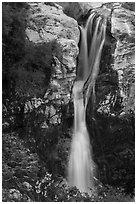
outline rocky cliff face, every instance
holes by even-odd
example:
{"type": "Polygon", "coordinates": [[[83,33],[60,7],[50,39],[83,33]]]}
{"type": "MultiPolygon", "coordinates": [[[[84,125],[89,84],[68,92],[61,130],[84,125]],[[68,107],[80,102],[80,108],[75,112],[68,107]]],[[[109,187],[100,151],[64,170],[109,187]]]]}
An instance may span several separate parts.
{"type": "MultiPolygon", "coordinates": [[[[60,116],[56,114],[61,104],[68,104],[71,97],[71,89],[75,78],[76,64],[76,60],[78,53],[78,47],[79,35],[78,24],[84,21],[86,16],[91,9],[102,15],[108,17],[108,24],[106,42],[103,53],[104,53],[101,62],[101,67],[103,67],[105,78],[109,77],[109,81],[116,83],[118,84],[120,96],[122,97],[123,109],[124,112],[128,112],[130,109],[134,110],[134,81],[135,59],[135,20],[134,3],[110,3],[96,2],[92,3],[74,2],[62,2],[52,3],[54,2],[46,3],[32,3],[31,1],[30,6],[29,25],[26,31],[29,40],[35,44],[53,41],[55,42],[56,47],[54,55],[55,64],[54,66],[55,72],[51,80],[50,87],[45,96],[48,100],[52,102],[52,106],[48,107],[50,114],[54,116],[52,123],[58,123],[60,120],[60,116]],[[113,74],[112,78],[109,74],[110,69],[113,74]]],[[[107,102],[110,100],[109,93],[106,93],[106,98],[107,102]]],[[[104,86],[104,90],[108,87],[104,86]]]]}
{"type": "Polygon", "coordinates": [[[113,69],[117,70],[118,74],[119,82],[119,86],[123,100],[123,104],[125,108],[124,110],[127,112],[130,109],[134,110],[134,99],[135,75],[135,23],[135,14],[133,10],[129,10],[130,6],[125,8],[126,4],[121,5],[120,3],[118,6],[114,7],[111,18],[111,23],[112,27],[111,30],[112,34],[115,38],[117,40],[116,47],[114,54],[114,64],[113,69]]]}
{"type": "MultiPolygon", "coordinates": [[[[116,2],[112,3],[94,2],[86,3],[80,2],[76,2],[62,3],[61,1],[60,5],[64,7],[64,12],[68,15],[76,19],[80,24],[84,18],[90,10],[95,11],[100,15],[107,17],[109,22],[109,26],[107,34],[107,40],[106,44],[111,44],[107,48],[111,53],[110,61],[106,58],[108,57],[104,55],[106,63],[101,63],[103,67],[103,65],[111,67],[117,73],[119,90],[122,98],[123,111],[127,113],[130,110],[134,111],[135,85],[135,28],[135,6],[134,2],[128,3],[120,2],[122,3],[116,2]],[[109,39],[113,38],[116,40],[109,39]]],[[[110,96],[107,97],[107,101],[110,96]]]]}
{"type": "Polygon", "coordinates": [[[54,73],[52,77],[49,89],[45,95],[45,99],[47,99],[47,103],[52,105],[47,106],[46,114],[50,116],[51,120],[50,121],[51,124],[60,123],[60,119],[59,110],[61,105],[68,104],[70,98],[71,88],[76,75],[75,76],[76,68],[76,58],[78,54],[78,48],[77,44],[79,40],[79,33],[78,24],[76,20],[66,15],[63,11],[62,7],[57,4],[53,3],[48,3],[29,3],[30,7],[29,14],[29,25],[26,31],[27,36],[29,40],[35,44],[39,44],[47,42],[54,42],[55,47],[53,55],[54,61],[54,65],[51,67],[54,69],[54,73]]]}

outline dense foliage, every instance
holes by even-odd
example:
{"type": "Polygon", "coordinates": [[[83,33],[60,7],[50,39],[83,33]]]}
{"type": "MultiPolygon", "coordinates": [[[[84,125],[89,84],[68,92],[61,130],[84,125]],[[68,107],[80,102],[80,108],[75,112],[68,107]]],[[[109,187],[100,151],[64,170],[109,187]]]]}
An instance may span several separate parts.
{"type": "Polygon", "coordinates": [[[89,202],[93,201],[98,202],[130,202],[135,200],[129,195],[125,195],[124,189],[117,187],[113,187],[109,185],[103,185],[98,179],[96,182],[96,189],[98,193],[97,195],[95,194],[87,195],[89,194],[82,194],[75,188],[70,188],[68,187],[65,179],[61,175],[55,178],[54,174],[49,174],[47,170],[44,166],[45,166],[39,158],[37,154],[31,151],[26,145],[23,140],[19,138],[17,133],[14,132],[10,134],[3,134],[3,201],[21,202],[63,202],[89,202]]]}
{"type": "MultiPolygon", "coordinates": [[[[92,96],[88,105],[87,114],[87,122],[93,148],[93,153],[94,159],[97,165],[96,168],[97,173],[96,178],[96,190],[97,194],[82,194],[75,188],[69,188],[66,181],[68,160],[72,133],[73,115],[73,105],[71,101],[69,106],[61,105],[58,111],[61,116],[61,124],[53,125],[50,123],[51,117],[46,112],[46,107],[49,105],[44,96],[49,84],[52,73],[53,54],[55,46],[55,42],[39,44],[35,45],[31,42],[29,42],[25,34],[25,30],[28,24],[27,20],[29,8],[28,4],[23,2],[17,3],[13,3],[3,2],[2,18],[3,26],[2,40],[3,66],[2,70],[3,74],[2,79],[3,84],[2,95],[3,133],[2,137],[3,165],[3,201],[22,202],[48,202],[52,201],[61,202],[71,202],[76,201],[85,202],[89,202],[93,201],[98,202],[124,202],[129,202],[134,201],[134,178],[135,174],[134,169],[134,119],[134,112],[123,116],[119,114],[121,110],[121,99],[119,96],[117,83],[115,73],[106,76],[106,72],[102,70],[99,77],[96,89],[97,95],[96,105],[93,110],[92,96]],[[110,92],[113,97],[110,103],[111,112],[115,115],[103,114],[97,112],[101,100],[110,92]],[[37,106],[35,103],[40,96],[40,102],[37,106]],[[114,99],[116,102],[114,107],[113,103],[114,99]],[[108,84],[111,80],[111,84],[108,84]]],[[[110,57],[110,53],[109,46],[106,45],[106,50],[104,54],[110,57]]],[[[109,67],[107,67],[110,73],[109,67]]]]}
{"type": "Polygon", "coordinates": [[[28,23],[27,20],[27,16],[29,15],[28,10],[28,3],[3,3],[3,30],[2,37],[3,69],[3,99],[8,98],[12,96],[19,95],[23,97],[36,96],[44,94],[48,85],[50,78],[52,70],[51,71],[52,58],[53,42],[50,43],[34,45],[33,43],[28,41],[25,32],[26,27],[28,23]]]}

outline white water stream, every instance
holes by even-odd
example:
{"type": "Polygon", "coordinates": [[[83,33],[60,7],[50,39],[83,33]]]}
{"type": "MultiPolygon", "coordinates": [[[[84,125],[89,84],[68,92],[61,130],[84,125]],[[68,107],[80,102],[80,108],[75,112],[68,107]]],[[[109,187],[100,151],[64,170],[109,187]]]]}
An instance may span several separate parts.
{"type": "Polygon", "coordinates": [[[99,67],[102,49],[104,44],[105,38],[106,25],[104,21],[102,21],[101,17],[96,18],[93,25],[93,21],[96,15],[95,14],[91,14],[87,22],[85,27],[79,27],[81,36],[80,43],[80,52],[78,57],[78,61],[77,72],[76,80],[73,87],[74,109],[74,128],[69,161],[68,174],[68,182],[69,186],[75,186],[82,192],[86,192],[90,194],[91,190],[90,189],[94,190],[94,179],[95,165],[92,158],[91,146],[86,124],[86,109],[89,97],[95,85],[96,79],[98,75],[99,71],[99,67]],[[84,87],[86,87],[86,95],[83,94],[84,87]],[[92,28],[95,24],[95,29],[92,28]]]}

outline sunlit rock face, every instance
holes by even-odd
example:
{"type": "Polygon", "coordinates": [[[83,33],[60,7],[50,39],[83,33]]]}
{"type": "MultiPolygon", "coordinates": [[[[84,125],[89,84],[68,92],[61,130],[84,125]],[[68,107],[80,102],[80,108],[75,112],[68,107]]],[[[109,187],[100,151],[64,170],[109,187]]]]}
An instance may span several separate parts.
{"type": "Polygon", "coordinates": [[[54,55],[58,57],[60,61],[64,63],[64,65],[66,65],[68,69],[70,68],[71,70],[76,67],[75,59],[76,59],[78,52],[77,44],[79,39],[79,33],[77,21],[72,18],[69,17],[63,13],[63,11],[62,7],[58,5],[51,2],[52,3],[28,3],[30,4],[30,8],[29,23],[27,30],[26,28],[26,33],[29,40],[30,41],[36,44],[41,43],[55,41],[57,49],[54,54],[54,55]]]}
{"type": "MultiPolygon", "coordinates": [[[[135,54],[135,6],[134,2],[116,2],[112,3],[108,2],[92,2],[88,3],[82,2],[58,2],[63,8],[65,13],[70,16],[76,19],[79,23],[83,23],[85,21],[84,17],[88,14],[89,11],[96,11],[99,15],[107,17],[109,22],[107,30],[107,38],[103,56],[101,61],[101,65],[104,73],[106,72],[106,77],[107,79],[108,69],[109,66],[109,71],[113,72],[112,77],[109,75],[110,81],[115,81],[118,86],[119,92],[119,97],[122,97],[122,101],[123,111],[126,113],[130,111],[130,110],[134,111],[134,104],[135,92],[134,94],[135,86],[135,54]],[[105,49],[109,50],[108,54],[105,49]]],[[[102,111],[104,110],[110,112],[109,108],[105,104],[111,103],[111,94],[109,93],[104,101],[100,104],[102,111]]]]}
{"type": "Polygon", "coordinates": [[[106,39],[102,54],[100,65],[100,72],[97,80],[96,95],[96,101],[99,102],[99,106],[97,110],[100,112],[106,112],[114,114],[108,105],[117,106],[115,102],[117,98],[121,97],[122,99],[123,112],[126,113],[133,109],[134,112],[135,84],[134,86],[135,77],[134,73],[135,69],[135,13],[134,9],[135,7],[134,3],[114,2],[115,3],[105,2],[64,2],[34,3],[30,2],[30,7],[29,24],[26,33],[29,40],[35,44],[47,42],[55,41],[55,53],[53,53],[55,64],[53,68],[55,71],[52,77],[49,89],[45,95],[45,98],[55,104],[52,108],[58,109],[61,104],[67,104],[70,100],[72,87],[76,74],[76,61],[79,51],[78,49],[79,35],[78,23],[82,24],[86,22],[89,11],[96,11],[99,15],[107,17],[108,21],[106,35],[106,39]],[[117,85],[117,91],[115,89],[117,85]]]}
{"type": "Polygon", "coordinates": [[[119,82],[119,86],[122,98],[123,98],[124,111],[126,112],[130,110],[131,108],[134,112],[134,92],[135,80],[134,76],[135,68],[135,13],[133,9],[133,7],[128,6],[128,2],[126,6],[126,4],[120,5],[115,8],[114,9],[112,13],[111,22],[111,30],[112,34],[115,38],[117,40],[116,47],[114,54],[114,69],[117,70],[118,74],[119,82]]]}
{"type": "Polygon", "coordinates": [[[52,75],[51,82],[49,88],[46,93],[44,98],[47,99],[47,103],[53,105],[47,108],[48,112],[46,114],[50,114],[51,118],[51,124],[56,124],[61,122],[60,117],[61,117],[58,113],[59,107],[63,104],[67,104],[70,99],[70,94],[72,85],[75,78],[76,66],[76,60],[78,53],[78,46],[77,46],[79,39],[79,33],[78,24],[76,20],[68,16],[63,12],[63,8],[57,4],[51,2],[47,3],[37,2],[36,3],[30,2],[29,17],[29,23],[26,32],[28,40],[37,45],[45,43],[54,41],[54,52],[53,54],[54,62],[51,69],[54,70],[52,75]]]}
{"type": "MultiPolygon", "coordinates": [[[[102,71],[100,74],[100,78],[103,71],[105,77],[101,78],[102,82],[105,81],[110,82],[106,84],[108,85],[104,85],[104,89],[108,90],[108,87],[111,87],[109,92],[106,95],[105,99],[100,104],[99,111],[110,113],[114,115],[116,114],[110,109],[109,104],[114,107],[115,111],[119,111],[120,114],[130,113],[130,110],[134,112],[135,108],[135,20],[134,3],[121,3],[115,2],[117,3],[107,3],[102,6],[105,7],[111,11],[109,16],[108,14],[108,19],[109,23],[107,29],[108,30],[107,34],[107,38],[103,53],[101,63],[101,67],[102,71]],[[115,94],[115,101],[121,100],[121,108],[117,109],[117,102],[111,101],[114,96],[115,94]],[[117,85],[118,88],[113,95],[112,93],[117,85]]],[[[97,11],[101,12],[102,8],[97,11]]],[[[103,88],[103,83],[100,82],[102,86],[103,88]]]]}
{"type": "Polygon", "coordinates": [[[27,35],[28,35],[29,39],[35,43],[51,41],[53,39],[64,38],[68,39],[72,39],[78,42],[78,38],[77,37],[78,33],[77,22],[72,18],[71,18],[64,14],[62,7],[58,5],[51,2],[47,3],[46,2],[40,3],[30,3],[29,2],[30,8],[29,25],[26,31],[27,35]],[[32,34],[33,32],[33,36],[32,34]]]}

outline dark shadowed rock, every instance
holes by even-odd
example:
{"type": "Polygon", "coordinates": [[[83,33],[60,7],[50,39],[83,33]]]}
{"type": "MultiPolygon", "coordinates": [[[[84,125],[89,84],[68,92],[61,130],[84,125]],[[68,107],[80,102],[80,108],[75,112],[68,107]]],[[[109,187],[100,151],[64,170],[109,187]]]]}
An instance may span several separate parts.
{"type": "Polygon", "coordinates": [[[91,10],[101,7],[103,3],[101,2],[57,2],[57,4],[61,5],[64,9],[64,11],[67,15],[72,17],[77,20],[82,16],[85,16],[89,11],[90,10],[91,10]]]}

